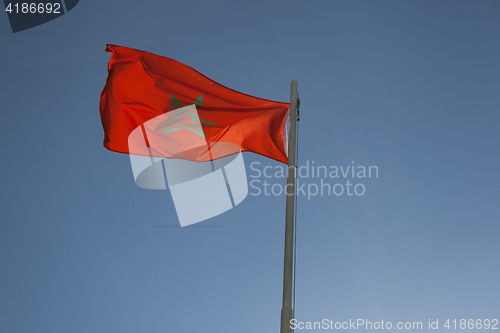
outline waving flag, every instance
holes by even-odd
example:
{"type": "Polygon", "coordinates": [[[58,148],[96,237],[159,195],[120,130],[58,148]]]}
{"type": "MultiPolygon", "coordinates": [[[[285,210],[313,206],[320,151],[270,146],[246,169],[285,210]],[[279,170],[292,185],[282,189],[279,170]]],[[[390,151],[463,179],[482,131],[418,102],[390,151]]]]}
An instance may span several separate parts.
{"type": "MultiPolygon", "coordinates": [[[[219,84],[193,69],[172,59],[130,48],[111,45],[107,45],[106,51],[111,53],[108,69],[108,78],[100,98],[100,113],[105,135],[104,146],[111,151],[141,155],[140,151],[130,151],[129,136],[137,128],[151,120],[156,117],[155,135],[169,134],[172,138],[177,132],[188,131],[203,138],[210,145],[226,142],[239,146],[239,151],[250,151],[284,163],[288,161],[285,148],[284,127],[290,104],[272,101],[243,94],[219,84]],[[189,111],[189,105],[196,105],[196,112],[189,111]],[[168,116],[169,111],[176,111],[168,116]]],[[[197,160],[217,159],[228,155],[219,150],[220,156],[200,154],[197,160]]],[[[159,148],[152,152],[157,157],[177,157],[159,148]]]]}

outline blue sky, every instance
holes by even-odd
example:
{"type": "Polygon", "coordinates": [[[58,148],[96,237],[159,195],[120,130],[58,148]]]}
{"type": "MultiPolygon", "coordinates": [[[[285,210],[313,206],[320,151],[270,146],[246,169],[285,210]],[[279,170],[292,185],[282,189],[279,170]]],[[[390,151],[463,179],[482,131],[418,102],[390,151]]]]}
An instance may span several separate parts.
{"type": "MultiPolygon", "coordinates": [[[[6,14],[0,15],[0,99],[2,103],[2,173],[0,195],[0,332],[279,332],[282,284],[285,196],[248,196],[238,207],[193,227],[179,228],[170,192],[143,190],[135,185],[128,156],[111,152],[102,147],[103,134],[99,113],[99,95],[106,81],[109,56],[104,50],[107,43],[140,49],[176,59],[226,86],[257,97],[289,102],[290,80],[297,80],[301,101],[300,162],[328,166],[378,166],[378,178],[350,180],[365,185],[365,195],[298,197],[296,318],[301,321],[365,319],[376,321],[439,321],[440,329],[447,319],[499,319],[500,234],[499,148],[500,96],[500,1],[147,1],[81,1],[71,12],[43,25],[13,35],[6,14]]],[[[254,154],[244,153],[248,175],[256,174],[249,167],[253,161],[274,167],[281,164],[254,154]]],[[[333,185],[346,179],[323,179],[333,185]]],[[[269,179],[271,183],[284,184],[284,179],[269,179]]],[[[321,179],[304,179],[317,184],[321,179]]]]}

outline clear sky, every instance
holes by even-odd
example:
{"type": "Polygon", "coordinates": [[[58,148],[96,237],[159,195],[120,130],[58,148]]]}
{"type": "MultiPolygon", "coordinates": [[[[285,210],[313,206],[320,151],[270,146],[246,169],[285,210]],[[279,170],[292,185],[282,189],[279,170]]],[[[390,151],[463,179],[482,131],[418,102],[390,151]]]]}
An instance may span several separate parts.
{"type": "MultiPolygon", "coordinates": [[[[440,329],[447,319],[500,319],[500,180],[498,169],[500,162],[500,4],[499,0],[463,1],[234,1],[222,0],[146,1],[130,0],[96,1],[82,0],[71,12],[43,25],[13,35],[6,13],[0,15],[0,82],[2,159],[0,185],[0,333],[125,332],[279,332],[281,310],[285,196],[250,195],[236,208],[192,227],[180,228],[170,192],[140,189],[134,182],[128,156],[108,151],[102,146],[103,134],[99,113],[99,96],[106,81],[109,56],[104,50],[107,43],[140,49],[176,59],[228,87],[262,98],[289,102],[290,80],[297,80],[301,100],[300,165],[330,166],[378,166],[378,178],[323,178],[328,184],[363,183],[364,195],[299,196],[297,246],[296,317],[299,321],[366,319],[373,322],[424,322],[439,320],[440,329]]],[[[280,163],[249,153],[244,154],[249,179],[257,174],[249,165],[280,167],[280,163]]],[[[300,179],[306,184],[320,184],[321,178],[300,179]]],[[[285,179],[269,178],[268,183],[285,184],[285,179]]]]}

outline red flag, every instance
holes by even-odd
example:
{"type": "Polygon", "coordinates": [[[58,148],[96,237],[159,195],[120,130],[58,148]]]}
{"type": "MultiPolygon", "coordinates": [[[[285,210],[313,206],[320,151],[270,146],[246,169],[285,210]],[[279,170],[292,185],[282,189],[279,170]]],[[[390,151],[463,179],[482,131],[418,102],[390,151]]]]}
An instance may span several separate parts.
{"type": "MultiPolygon", "coordinates": [[[[250,151],[284,163],[288,162],[283,137],[284,126],[290,104],[262,99],[241,93],[219,84],[195,70],[172,59],[125,47],[107,45],[106,51],[111,53],[108,69],[108,78],[100,98],[100,113],[105,134],[104,145],[109,150],[121,153],[134,153],[129,150],[128,139],[132,131],[152,119],[173,110],[195,104],[198,115],[197,121],[201,126],[206,140],[209,144],[227,142],[238,145],[242,151],[250,151]]],[[[171,128],[167,125],[163,132],[168,132],[171,128]]],[[[195,132],[196,128],[190,130],[195,132]]]]}

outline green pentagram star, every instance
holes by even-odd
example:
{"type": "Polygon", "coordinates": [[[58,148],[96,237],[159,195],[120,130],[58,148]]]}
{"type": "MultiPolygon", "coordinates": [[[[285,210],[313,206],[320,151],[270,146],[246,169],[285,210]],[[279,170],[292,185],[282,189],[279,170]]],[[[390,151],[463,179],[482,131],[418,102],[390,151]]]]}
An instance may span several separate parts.
{"type": "MultiPolygon", "coordinates": [[[[197,112],[191,112],[178,101],[174,96],[170,95],[174,109],[175,120],[165,128],[162,133],[170,133],[176,131],[180,129],[186,129],[191,131],[204,138],[206,138],[204,134],[201,126],[202,122],[206,125],[217,125],[214,123],[209,122],[198,117],[197,112]],[[182,125],[178,122],[180,117],[183,113],[187,113],[191,118],[192,125],[182,125]]],[[[196,110],[198,110],[202,105],[203,95],[202,93],[195,102],[196,110]]]]}

